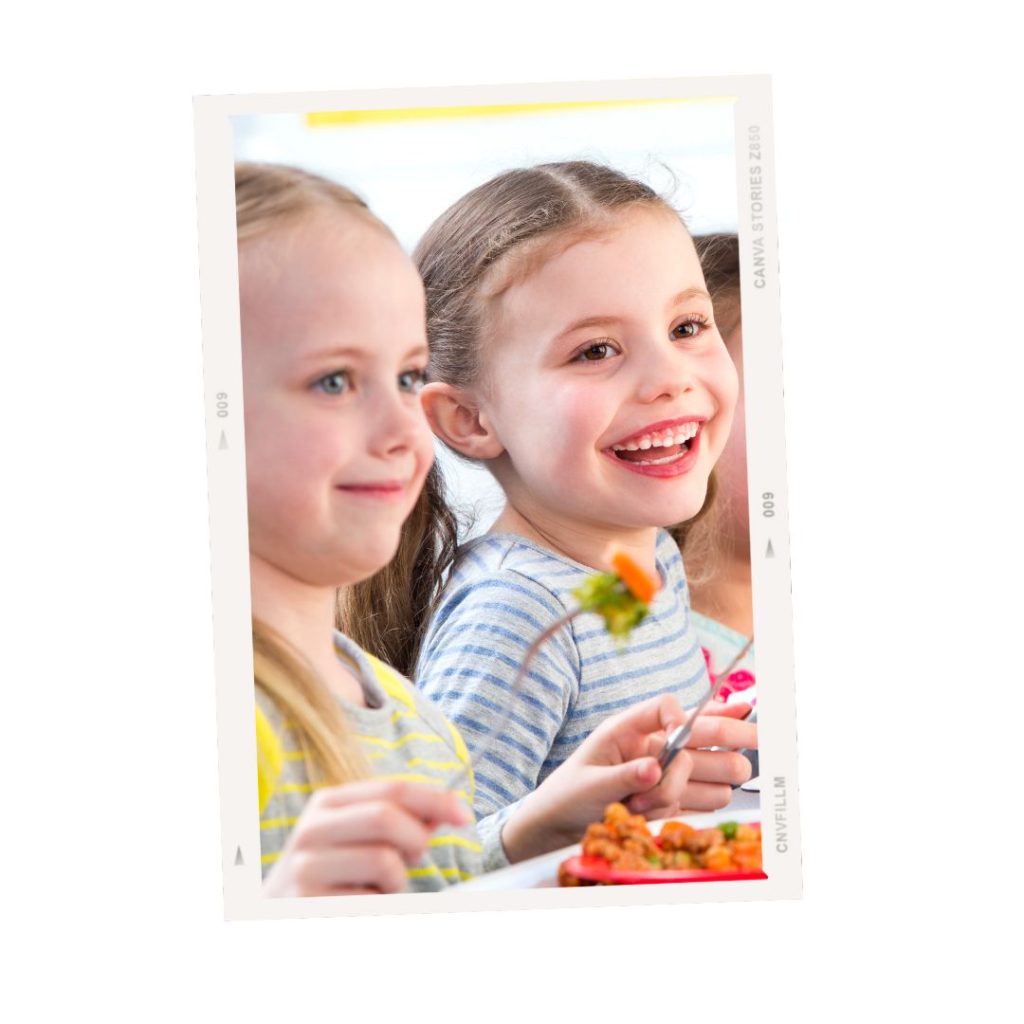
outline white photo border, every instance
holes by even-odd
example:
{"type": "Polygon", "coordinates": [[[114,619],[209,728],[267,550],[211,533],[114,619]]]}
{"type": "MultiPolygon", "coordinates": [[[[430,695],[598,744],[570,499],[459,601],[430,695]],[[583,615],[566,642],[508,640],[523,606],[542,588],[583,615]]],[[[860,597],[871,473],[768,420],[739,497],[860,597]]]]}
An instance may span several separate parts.
{"type": "Polygon", "coordinates": [[[231,919],[318,917],[738,901],[800,897],[801,850],[797,788],[791,594],[770,77],[737,77],[561,83],[202,97],[194,99],[201,301],[207,419],[207,443],[225,918],[231,919]],[[757,640],[758,716],[764,880],[656,885],[462,892],[457,885],[444,892],[350,897],[266,898],[262,892],[254,719],[253,672],[234,181],[233,117],[238,115],[565,102],[715,98],[734,99],[738,230],[740,252],[754,621],[757,640]]]}

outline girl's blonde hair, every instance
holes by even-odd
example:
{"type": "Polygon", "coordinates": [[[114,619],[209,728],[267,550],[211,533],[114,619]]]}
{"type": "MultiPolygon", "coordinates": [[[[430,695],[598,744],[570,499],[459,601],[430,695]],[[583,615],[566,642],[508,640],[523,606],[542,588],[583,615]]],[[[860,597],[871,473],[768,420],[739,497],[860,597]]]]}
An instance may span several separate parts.
{"type": "Polygon", "coordinates": [[[370,771],[340,705],[304,658],[278,634],[265,624],[253,618],[254,681],[257,687],[273,700],[286,719],[295,726],[310,769],[311,780],[328,786],[368,777],[370,771]]]}
{"type": "MultiPolygon", "coordinates": [[[[284,717],[296,726],[310,769],[311,781],[331,785],[366,777],[371,774],[341,706],[302,655],[266,624],[253,618],[254,684],[277,704],[284,717]]],[[[239,247],[276,229],[291,226],[316,212],[332,211],[358,217],[387,231],[357,195],[343,186],[294,167],[241,163],[235,166],[237,235],[239,247]]]]}
{"type": "Polygon", "coordinates": [[[240,162],[235,164],[236,217],[238,246],[273,229],[297,223],[313,212],[327,209],[356,216],[390,234],[389,229],[371,213],[363,200],[345,186],[298,168],[282,165],[240,162]]]}
{"type": "MultiPolygon", "coordinates": [[[[575,242],[607,231],[627,208],[648,207],[679,216],[672,206],[647,185],[606,166],[583,161],[547,164],[503,173],[463,196],[430,226],[413,254],[426,289],[428,342],[430,349],[428,378],[462,388],[485,380],[481,355],[495,301],[513,282],[523,279],[547,259],[575,242]]],[[[455,520],[440,487],[424,490],[416,510],[405,524],[396,562],[386,571],[349,590],[340,613],[347,629],[360,644],[407,675],[412,675],[429,618],[455,554],[455,520]],[[417,596],[412,605],[395,603],[395,587],[407,585],[403,574],[412,565],[417,596]]]]}

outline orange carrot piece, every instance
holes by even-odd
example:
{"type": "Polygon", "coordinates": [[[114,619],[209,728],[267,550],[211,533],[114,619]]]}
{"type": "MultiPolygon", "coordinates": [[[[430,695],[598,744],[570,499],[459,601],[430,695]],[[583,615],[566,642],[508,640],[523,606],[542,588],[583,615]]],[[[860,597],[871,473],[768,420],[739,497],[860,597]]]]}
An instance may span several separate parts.
{"type": "Polygon", "coordinates": [[[637,599],[645,604],[649,603],[660,588],[660,581],[653,578],[642,568],[623,550],[614,546],[609,552],[608,559],[612,568],[621,578],[628,589],[637,599]]]}

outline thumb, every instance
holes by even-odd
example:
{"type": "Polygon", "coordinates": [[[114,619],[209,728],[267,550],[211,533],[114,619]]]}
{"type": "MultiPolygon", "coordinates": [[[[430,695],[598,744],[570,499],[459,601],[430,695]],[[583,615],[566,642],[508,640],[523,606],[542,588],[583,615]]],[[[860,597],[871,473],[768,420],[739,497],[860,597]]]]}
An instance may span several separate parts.
{"type": "Polygon", "coordinates": [[[652,757],[642,757],[626,764],[633,769],[634,783],[634,792],[642,792],[657,785],[661,778],[662,772],[657,760],[652,757]]]}
{"type": "Polygon", "coordinates": [[[606,779],[602,780],[605,784],[601,797],[609,802],[620,801],[633,794],[645,792],[656,786],[661,779],[662,773],[657,760],[650,756],[643,756],[616,766],[608,772],[606,779]]]}

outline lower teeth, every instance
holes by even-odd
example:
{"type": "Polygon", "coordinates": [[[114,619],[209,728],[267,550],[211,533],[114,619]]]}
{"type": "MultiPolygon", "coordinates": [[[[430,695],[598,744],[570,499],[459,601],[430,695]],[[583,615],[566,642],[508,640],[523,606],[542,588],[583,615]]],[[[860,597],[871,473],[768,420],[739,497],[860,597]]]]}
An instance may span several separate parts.
{"type": "Polygon", "coordinates": [[[656,465],[665,464],[676,460],[686,453],[686,449],[681,447],[679,451],[660,459],[652,460],[642,463],[648,465],[656,465]]]}
{"type": "Polygon", "coordinates": [[[686,454],[689,449],[689,442],[678,445],[678,449],[663,457],[655,459],[649,459],[637,460],[621,458],[620,453],[616,453],[620,460],[635,465],[640,465],[649,466],[666,464],[677,460],[686,454]]]}

